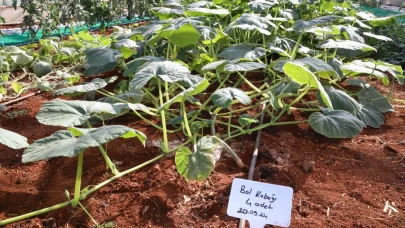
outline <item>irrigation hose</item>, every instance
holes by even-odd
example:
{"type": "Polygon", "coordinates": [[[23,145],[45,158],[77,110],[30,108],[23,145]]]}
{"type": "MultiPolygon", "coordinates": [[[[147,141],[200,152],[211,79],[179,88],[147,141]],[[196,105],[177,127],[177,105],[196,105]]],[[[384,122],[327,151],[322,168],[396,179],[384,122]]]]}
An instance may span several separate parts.
{"type": "MultiPolygon", "coordinates": [[[[258,151],[260,143],[261,134],[261,130],[258,130],[257,136],[256,138],[254,150],[253,154],[249,171],[248,176],[248,180],[253,180],[253,177],[256,164],[258,155],[258,151]]],[[[263,103],[262,112],[260,119],[259,125],[261,125],[263,123],[264,115],[264,110],[266,107],[266,103],[263,103]]],[[[244,219],[240,219],[239,225],[238,228],[245,228],[246,220],[244,219]]]]}

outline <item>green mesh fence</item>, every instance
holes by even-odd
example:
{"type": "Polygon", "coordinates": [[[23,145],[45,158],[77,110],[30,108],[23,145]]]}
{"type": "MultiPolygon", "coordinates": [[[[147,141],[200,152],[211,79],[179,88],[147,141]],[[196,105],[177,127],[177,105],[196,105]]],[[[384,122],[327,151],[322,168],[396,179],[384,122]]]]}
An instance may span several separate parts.
{"type": "MultiPolygon", "coordinates": [[[[16,34],[6,35],[2,37],[0,37],[0,48],[2,45],[7,46],[19,45],[23,45],[33,42],[29,38],[29,34],[28,32],[24,32],[23,34],[18,33],[16,34]]],[[[110,25],[121,25],[125,24],[136,23],[149,20],[151,18],[147,17],[143,17],[145,18],[136,18],[129,20],[125,19],[121,19],[119,22],[115,23],[111,23],[110,25]]],[[[102,23],[97,23],[89,28],[85,25],[81,26],[74,26],[74,32],[78,33],[77,32],[85,30],[96,30],[100,28],[101,24],[102,23]]],[[[58,36],[62,35],[64,36],[71,35],[71,30],[68,28],[63,27],[53,33],[54,36],[58,36]]],[[[43,38],[43,34],[41,30],[37,33],[35,40],[36,41],[43,38]]]]}

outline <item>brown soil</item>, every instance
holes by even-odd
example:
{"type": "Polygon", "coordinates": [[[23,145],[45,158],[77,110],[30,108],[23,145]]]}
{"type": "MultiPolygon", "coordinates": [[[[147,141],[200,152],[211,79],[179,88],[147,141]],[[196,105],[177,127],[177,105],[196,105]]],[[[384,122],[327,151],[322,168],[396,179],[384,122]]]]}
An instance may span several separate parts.
{"type": "MultiPolygon", "coordinates": [[[[396,112],[387,114],[385,124],[379,129],[366,128],[357,138],[344,140],[328,139],[316,133],[306,125],[270,128],[263,131],[259,157],[254,180],[289,186],[294,189],[293,209],[291,227],[405,227],[405,105],[395,104],[396,112]],[[399,211],[390,216],[382,211],[387,200],[399,211]],[[316,162],[311,173],[303,171],[302,163],[316,162]]],[[[204,182],[185,181],[176,171],[173,157],[167,157],[145,168],[124,177],[103,188],[82,202],[98,223],[115,222],[120,227],[237,227],[238,220],[226,215],[226,211],[233,177],[246,178],[248,171],[237,167],[232,158],[224,154],[210,178],[204,182]]],[[[57,158],[35,163],[21,164],[22,150],[12,150],[0,145],[0,219],[12,217],[57,204],[66,201],[64,190],[73,191],[77,158],[57,158]]],[[[160,154],[159,149],[152,144],[161,137],[160,132],[136,119],[124,116],[118,120],[112,121],[108,124],[124,124],[142,131],[148,136],[148,142],[145,148],[136,140],[116,140],[108,144],[110,159],[120,162],[119,169],[124,170],[135,166],[160,154]]],[[[31,142],[50,135],[60,128],[42,125],[34,118],[43,102],[53,99],[50,95],[42,94],[27,99],[8,108],[8,113],[26,110],[25,114],[12,119],[1,119],[0,126],[19,133],[27,137],[31,142]]],[[[80,209],[67,207],[38,217],[12,224],[5,227],[92,227],[91,219],[80,209]]],[[[85,152],[83,186],[94,185],[110,177],[102,158],[96,148],[85,152]]],[[[230,146],[239,154],[245,164],[249,165],[256,135],[252,134],[230,142],[230,146]]],[[[396,86],[395,97],[405,99],[405,87],[396,86]]],[[[288,119],[301,119],[302,115],[294,112],[288,119]]],[[[183,140],[180,136],[171,136],[171,140],[183,140]]],[[[387,88],[378,88],[387,93],[387,88]]]]}

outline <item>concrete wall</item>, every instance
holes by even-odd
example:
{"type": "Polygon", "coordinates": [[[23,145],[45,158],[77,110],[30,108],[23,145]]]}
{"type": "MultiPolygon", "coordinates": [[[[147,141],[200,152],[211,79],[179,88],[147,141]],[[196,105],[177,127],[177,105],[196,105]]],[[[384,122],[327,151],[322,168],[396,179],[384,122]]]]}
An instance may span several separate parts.
{"type": "Polygon", "coordinates": [[[10,24],[21,23],[23,19],[23,9],[22,9],[19,7],[18,6],[16,11],[13,7],[10,7],[0,6],[0,16],[4,17],[6,21],[6,24],[10,24]]]}

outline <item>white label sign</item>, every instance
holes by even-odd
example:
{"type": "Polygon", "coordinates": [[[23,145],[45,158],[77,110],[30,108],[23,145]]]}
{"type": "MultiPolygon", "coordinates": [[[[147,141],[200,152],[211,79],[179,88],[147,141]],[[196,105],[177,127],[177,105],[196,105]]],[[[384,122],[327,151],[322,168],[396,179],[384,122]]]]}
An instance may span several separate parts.
{"type": "Polygon", "coordinates": [[[292,205],[293,189],[289,187],[241,179],[235,178],[233,181],[228,205],[227,214],[233,217],[240,218],[248,220],[251,228],[262,228],[267,224],[275,225],[284,227],[288,227],[290,224],[292,205]]]}

